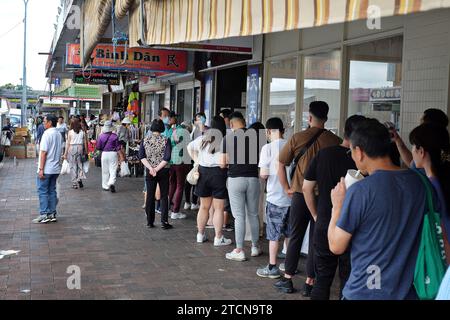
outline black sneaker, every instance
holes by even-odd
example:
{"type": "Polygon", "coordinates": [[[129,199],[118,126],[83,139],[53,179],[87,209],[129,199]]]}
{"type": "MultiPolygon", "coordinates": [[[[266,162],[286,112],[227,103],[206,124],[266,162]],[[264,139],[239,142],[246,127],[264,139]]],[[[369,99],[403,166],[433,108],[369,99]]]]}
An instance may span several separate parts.
{"type": "Polygon", "coordinates": [[[168,230],[173,229],[173,226],[168,223],[163,223],[161,227],[163,230],[168,230]]]}
{"type": "Polygon", "coordinates": [[[111,193],[116,193],[116,189],[114,185],[113,185],[109,187],[111,188],[110,189],[111,193]]]}
{"type": "Polygon", "coordinates": [[[154,224],[148,224],[147,226],[149,229],[154,228],[155,228],[154,224]]]}
{"type": "Polygon", "coordinates": [[[302,296],[305,297],[310,297],[313,289],[313,286],[310,285],[305,283],[305,284],[302,291],[302,296]]]}
{"type": "Polygon", "coordinates": [[[284,277],[281,278],[281,279],[274,284],[274,287],[283,292],[286,293],[290,294],[295,292],[295,288],[294,290],[292,279],[288,279],[284,277]]]}
{"type": "Polygon", "coordinates": [[[78,182],[79,188],[84,188],[83,182],[81,180],[78,182]]]}

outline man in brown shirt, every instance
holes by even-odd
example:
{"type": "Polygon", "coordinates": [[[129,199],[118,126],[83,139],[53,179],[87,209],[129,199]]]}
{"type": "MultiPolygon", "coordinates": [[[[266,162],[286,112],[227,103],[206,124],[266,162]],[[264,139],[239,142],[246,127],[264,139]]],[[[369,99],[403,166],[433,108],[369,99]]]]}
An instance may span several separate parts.
{"type": "Polygon", "coordinates": [[[297,269],[303,240],[308,226],[311,221],[310,232],[309,251],[307,263],[307,278],[303,293],[304,296],[309,296],[312,290],[315,276],[314,272],[313,253],[313,246],[312,242],[314,230],[314,221],[308,209],[302,192],[302,188],[305,174],[309,164],[321,148],[322,149],[340,144],[340,138],[335,135],[331,132],[325,130],[325,124],[328,119],[329,105],[325,102],[321,101],[311,102],[309,121],[310,128],[293,136],[281,151],[279,157],[279,169],[278,173],[280,181],[286,193],[292,197],[290,216],[289,220],[290,240],[286,255],[285,266],[285,276],[275,284],[275,287],[286,293],[290,293],[294,292],[292,278],[297,269]],[[297,165],[293,179],[290,186],[287,179],[286,166],[289,166],[296,158],[300,152],[304,152],[297,165]]]}

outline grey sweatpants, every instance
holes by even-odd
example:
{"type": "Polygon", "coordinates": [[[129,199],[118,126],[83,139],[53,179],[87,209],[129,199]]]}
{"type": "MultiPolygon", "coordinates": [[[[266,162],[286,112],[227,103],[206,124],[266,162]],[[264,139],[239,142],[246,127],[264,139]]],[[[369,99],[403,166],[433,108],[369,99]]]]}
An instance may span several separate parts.
{"type": "Polygon", "coordinates": [[[236,247],[239,249],[243,249],[246,229],[246,216],[248,216],[252,239],[253,246],[257,246],[259,239],[259,217],[258,213],[259,207],[260,185],[259,178],[247,178],[242,177],[238,178],[228,178],[228,189],[230,204],[235,221],[235,227],[236,247]]]}

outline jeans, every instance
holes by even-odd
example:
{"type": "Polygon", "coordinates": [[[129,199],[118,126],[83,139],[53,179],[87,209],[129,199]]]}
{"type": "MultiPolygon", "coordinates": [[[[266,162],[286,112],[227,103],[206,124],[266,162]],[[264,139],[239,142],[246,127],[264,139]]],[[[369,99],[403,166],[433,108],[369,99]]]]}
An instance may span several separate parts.
{"type": "Polygon", "coordinates": [[[186,177],[188,173],[189,165],[180,164],[182,165],[172,165],[170,169],[169,196],[170,203],[174,204],[173,205],[173,213],[179,213],[183,196],[183,193],[186,180],[186,177]]]}
{"type": "Polygon", "coordinates": [[[248,216],[251,231],[252,245],[257,247],[259,240],[259,216],[258,212],[259,206],[260,184],[259,178],[248,178],[240,177],[238,178],[228,178],[228,191],[230,203],[233,215],[235,219],[235,227],[236,247],[239,249],[243,249],[246,230],[246,216],[248,216]]]}
{"type": "Polygon", "coordinates": [[[50,175],[44,175],[44,179],[37,178],[37,188],[39,197],[40,215],[44,215],[57,214],[57,210],[56,209],[58,200],[57,199],[56,183],[59,176],[58,174],[54,174],[50,175]]]}
{"type": "Polygon", "coordinates": [[[304,199],[304,195],[300,193],[294,193],[292,200],[289,221],[289,228],[291,237],[289,243],[286,256],[285,265],[287,274],[293,276],[297,269],[304,237],[309,224],[310,224],[309,251],[307,259],[307,277],[315,279],[314,264],[314,248],[313,244],[314,228],[314,221],[304,199]]]}
{"type": "Polygon", "coordinates": [[[319,230],[316,228],[314,238],[314,252],[315,256],[314,260],[316,277],[314,287],[311,296],[312,300],[330,300],[330,289],[333,283],[335,276],[337,267],[339,266],[340,290],[340,296],[342,299],[342,291],[350,275],[351,268],[350,259],[350,251],[345,252],[343,255],[339,256],[335,255],[330,251],[328,242],[327,229],[319,230]]]}
{"type": "Polygon", "coordinates": [[[160,187],[161,197],[160,204],[161,202],[161,224],[168,224],[168,204],[169,182],[169,168],[165,168],[157,173],[156,177],[154,177],[147,172],[146,183],[147,181],[147,192],[146,209],[147,221],[149,225],[153,224],[155,220],[155,195],[158,183],[160,187]]]}

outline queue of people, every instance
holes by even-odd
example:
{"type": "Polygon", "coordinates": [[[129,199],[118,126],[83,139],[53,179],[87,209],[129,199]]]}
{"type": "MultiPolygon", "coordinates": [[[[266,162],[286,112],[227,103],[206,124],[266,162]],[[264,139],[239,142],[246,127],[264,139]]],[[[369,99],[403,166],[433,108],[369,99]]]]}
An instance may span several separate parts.
{"type": "MultiPolygon", "coordinates": [[[[450,261],[450,248],[448,237],[450,230],[450,149],[447,114],[433,108],[425,112],[421,123],[409,136],[411,152],[395,129],[376,120],[357,115],[347,119],[343,139],[326,129],[329,107],[325,101],[315,101],[309,107],[309,128],[292,136],[289,140],[284,139],[285,128],[281,118],[270,118],[264,126],[258,122],[249,128],[242,113],[223,111],[213,118],[208,128],[205,114],[199,113],[195,116],[192,129],[188,123],[179,123],[177,114],[166,109],[160,110],[159,119],[154,120],[140,145],[139,158],[145,168],[145,208],[148,228],[155,228],[156,213],[161,213],[161,229],[172,230],[170,220],[187,219],[187,214],[181,212],[185,196],[184,210],[198,210],[196,243],[202,244],[208,241],[207,229],[210,224],[214,229],[214,247],[233,246],[233,240],[225,235],[230,218],[234,220],[234,249],[225,255],[225,259],[241,262],[263,254],[260,244],[261,212],[260,203],[264,203],[265,232],[269,245],[267,264],[256,270],[256,276],[277,280],[273,287],[287,294],[295,291],[292,279],[296,276],[305,234],[309,227],[309,247],[306,266],[307,277],[301,295],[317,300],[329,299],[332,285],[338,270],[341,299],[414,299],[418,297],[415,285],[415,273],[425,216],[431,201],[442,222],[442,256],[447,267],[450,261]],[[287,248],[283,263],[278,263],[281,243],[287,248]],[[245,240],[248,230],[251,241],[250,255],[246,252],[245,240]],[[351,171],[357,173],[351,186],[345,178],[351,171]],[[432,200],[427,201],[427,184],[427,180],[432,189],[432,200]],[[196,175],[195,181],[187,181],[188,173],[196,175]]],[[[41,213],[35,223],[56,222],[55,179],[58,175],[59,154],[70,161],[73,189],[83,188],[82,160],[87,150],[86,124],[80,119],[73,119],[67,129],[52,116],[47,116],[42,123],[45,130],[40,139],[40,155],[38,179],[41,213]]],[[[123,151],[129,139],[126,120],[115,134],[112,121],[105,121],[96,148],[102,152],[102,186],[105,191],[116,192],[117,167],[123,160],[123,151]]]]}

